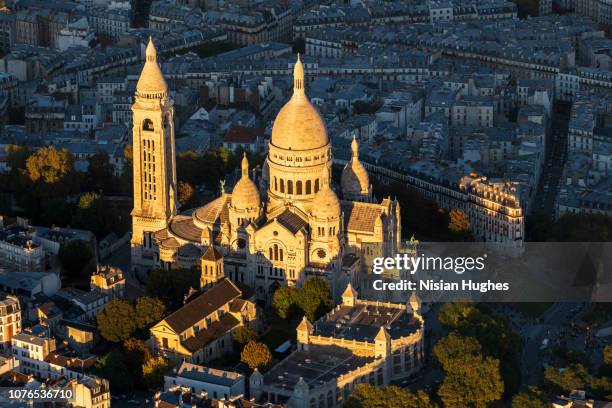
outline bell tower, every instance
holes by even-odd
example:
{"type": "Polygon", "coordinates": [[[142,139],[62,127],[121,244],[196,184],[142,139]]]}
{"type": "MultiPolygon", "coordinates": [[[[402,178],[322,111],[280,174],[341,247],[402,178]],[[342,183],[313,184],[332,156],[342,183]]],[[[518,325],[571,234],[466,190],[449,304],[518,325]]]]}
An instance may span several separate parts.
{"type": "Polygon", "coordinates": [[[153,42],[150,38],[146,50],[146,61],[136,87],[135,102],[132,107],[133,115],[133,149],[134,207],[132,211],[132,235],[131,244],[132,268],[139,270],[145,270],[155,267],[158,263],[153,247],[153,233],[167,227],[169,220],[176,212],[176,178],[174,132],[173,122],[174,118],[173,101],[169,98],[167,85],[157,61],[157,54],[153,42]]]}

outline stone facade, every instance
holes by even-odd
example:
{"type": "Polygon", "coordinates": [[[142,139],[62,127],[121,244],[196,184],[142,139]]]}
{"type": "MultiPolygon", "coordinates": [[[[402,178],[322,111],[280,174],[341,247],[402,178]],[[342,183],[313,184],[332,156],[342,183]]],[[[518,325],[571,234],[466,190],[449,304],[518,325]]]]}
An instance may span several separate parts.
{"type": "Polygon", "coordinates": [[[133,117],[133,142],[134,208],[132,212],[132,266],[137,269],[149,269],[157,265],[154,255],[152,233],[165,228],[171,218],[176,212],[176,176],[174,142],[174,115],[173,102],[168,96],[167,86],[156,59],[156,50],[151,40],[146,48],[146,62],[136,88],[135,102],[132,107],[133,117]]]}
{"type": "Polygon", "coordinates": [[[420,300],[413,294],[406,304],[360,300],[356,291],[349,284],[342,295],[342,303],[312,325],[305,317],[297,329],[297,349],[263,376],[256,370],[250,377],[250,395],[258,400],[287,405],[291,408],[333,408],[344,404],[348,396],[358,383],[369,383],[380,387],[415,374],[424,364],[424,344],[425,324],[420,312],[420,300]]]}
{"type": "MultiPolygon", "coordinates": [[[[202,258],[211,246],[223,256],[223,273],[231,279],[254,288],[256,298],[260,303],[268,302],[276,289],[284,285],[298,287],[311,275],[326,279],[336,300],[349,281],[356,282],[356,278],[347,273],[342,261],[345,255],[352,254],[365,259],[361,264],[366,269],[372,256],[389,256],[395,253],[400,241],[401,222],[398,201],[385,198],[380,204],[373,201],[367,173],[357,158],[357,141],[353,143],[354,158],[343,172],[342,201],[335,193],[331,179],[331,145],[323,120],[306,95],[304,69],[299,57],[294,67],[294,90],[291,98],[280,111],[274,123],[267,157],[257,184],[252,178],[246,155],[242,162],[242,176],[230,193],[223,191],[219,197],[199,208],[176,215],[169,206],[162,206],[173,191],[175,179],[163,174],[157,176],[158,194],[149,209],[154,210],[148,218],[144,213],[143,183],[147,176],[140,168],[143,164],[137,160],[141,135],[150,135],[141,130],[141,123],[148,118],[139,108],[142,102],[137,101],[134,110],[135,203],[132,241],[134,260],[147,260],[149,267],[177,263],[187,267],[203,263],[202,258]],[[151,241],[146,232],[153,232],[151,241]],[[166,189],[158,184],[167,183],[166,189]]],[[[158,168],[168,169],[167,174],[175,174],[173,156],[168,155],[158,156],[158,168]]],[[[159,108],[154,115],[160,121],[164,114],[159,108]]],[[[211,276],[203,276],[202,284],[210,284],[211,276]]],[[[146,66],[140,81],[145,77],[146,66]]],[[[166,152],[174,150],[168,146],[166,152]]],[[[159,123],[153,123],[157,130],[159,123]]]]}

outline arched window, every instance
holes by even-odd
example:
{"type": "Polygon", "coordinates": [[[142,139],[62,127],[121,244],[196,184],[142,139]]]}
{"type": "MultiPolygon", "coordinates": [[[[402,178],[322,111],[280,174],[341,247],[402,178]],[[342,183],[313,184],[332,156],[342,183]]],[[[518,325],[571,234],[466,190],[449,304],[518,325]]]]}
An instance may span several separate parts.
{"type": "Polygon", "coordinates": [[[269,249],[269,259],[272,260],[273,260],[273,250],[271,246],[269,249]]]}
{"type": "Polygon", "coordinates": [[[285,192],[284,183],[284,179],[281,178],[280,181],[280,192],[283,193],[285,192]]]}
{"type": "Polygon", "coordinates": [[[274,178],[274,190],[277,191],[278,191],[278,185],[276,175],[274,178]]]}
{"type": "Polygon", "coordinates": [[[302,183],[301,181],[297,181],[296,184],[296,193],[297,195],[301,195],[302,193],[302,183]]]}
{"type": "Polygon", "coordinates": [[[307,180],[305,184],[305,194],[311,194],[311,180],[307,180]]]}
{"type": "Polygon", "coordinates": [[[317,193],[319,190],[319,179],[316,179],[314,183],[314,193],[317,193]]]}
{"type": "Polygon", "coordinates": [[[283,249],[281,248],[279,248],[279,260],[282,261],[283,261],[283,249]]]}
{"type": "Polygon", "coordinates": [[[288,180],[287,185],[287,193],[289,194],[293,194],[293,182],[292,180],[288,180]]]}
{"type": "Polygon", "coordinates": [[[274,258],[272,259],[277,260],[278,260],[278,249],[279,249],[277,244],[274,244],[274,258]]]}
{"type": "Polygon", "coordinates": [[[320,394],[318,404],[319,408],[325,408],[325,403],[324,394],[320,394]]]}
{"type": "Polygon", "coordinates": [[[153,123],[152,120],[147,118],[143,122],[143,130],[148,131],[154,131],[153,123]]]}

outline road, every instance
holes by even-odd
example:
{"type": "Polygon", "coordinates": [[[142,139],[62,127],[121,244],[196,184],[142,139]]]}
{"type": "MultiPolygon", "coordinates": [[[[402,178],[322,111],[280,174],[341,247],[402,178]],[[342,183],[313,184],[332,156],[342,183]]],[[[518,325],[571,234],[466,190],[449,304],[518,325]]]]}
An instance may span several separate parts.
{"type": "Polygon", "coordinates": [[[576,311],[584,306],[576,303],[554,303],[534,324],[526,324],[522,321],[519,331],[524,342],[521,360],[521,370],[522,384],[524,388],[533,385],[539,386],[543,384],[544,358],[544,353],[541,349],[544,339],[549,339],[549,347],[553,345],[554,341],[559,338],[560,334],[567,331],[570,320],[576,317],[576,311]]]}
{"type": "Polygon", "coordinates": [[[548,214],[553,214],[556,204],[556,200],[558,195],[560,179],[566,158],[568,138],[569,112],[569,108],[564,105],[560,106],[556,105],[553,113],[550,137],[547,142],[546,157],[536,195],[536,206],[535,210],[548,214]]]}

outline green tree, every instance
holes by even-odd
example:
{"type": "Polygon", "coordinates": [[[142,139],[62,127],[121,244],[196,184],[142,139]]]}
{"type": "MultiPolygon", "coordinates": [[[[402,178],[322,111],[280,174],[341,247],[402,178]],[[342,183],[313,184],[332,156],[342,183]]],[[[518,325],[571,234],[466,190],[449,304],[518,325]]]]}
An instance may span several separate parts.
{"type": "Polygon", "coordinates": [[[588,388],[589,388],[595,399],[610,401],[612,401],[612,378],[605,376],[599,378],[592,378],[588,388]]]}
{"type": "Polygon", "coordinates": [[[163,357],[159,356],[160,357],[151,357],[147,359],[144,363],[142,367],[143,378],[145,382],[150,389],[158,388],[163,385],[164,378],[164,374],[172,367],[168,360],[163,357]]]}
{"type": "Polygon", "coordinates": [[[304,312],[306,316],[311,322],[316,320],[330,310],[332,305],[331,295],[326,281],[318,277],[313,277],[306,280],[299,292],[299,306],[304,312]]]}
{"type": "Polygon", "coordinates": [[[142,366],[146,360],[148,360],[151,356],[149,351],[146,345],[143,340],[138,339],[134,338],[128,338],[123,344],[123,349],[125,352],[125,361],[129,368],[132,373],[138,373],[142,376],[142,366]]]}
{"type": "Polygon", "coordinates": [[[612,345],[610,344],[608,345],[606,345],[603,351],[603,360],[604,364],[611,366],[612,366],[612,345]]]}
{"type": "Polygon", "coordinates": [[[463,364],[452,364],[454,371],[447,372],[442,384],[438,390],[438,395],[443,402],[445,407],[451,407],[462,408],[467,406],[478,408],[485,408],[490,406],[490,404],[501,399],[504,389],[504,384],[501,378],[499,360],[491,357],[484,357],[480,355],[467,359],[462,358],[463,364]]]}
{"type": "Polygon", "coordinates": [[[111,387],[111,392],[124,392],[132,390],[133,386],[133,381],[132,376],[128,368],[124,362],[124,355],[118,350],[114,350],[100,358],[93,368],[95,374],[108,380],[111,387]]]}
{"type": "Polygon", "coordinates": [[[123,155],[125,159],[125,163],[122,170],[119,180],[121,190],[124,195],[133,195],[133,149],[132,144],[127,144],[123,151],[123,155]]]}
{"type": "Polygon", "coordinates": [[[439,363],[446,372],[452,372],[457,364],[462,365],[467,361],[471,361],[475,357],[481,356],[482,351],[482,347],[475,337],[467,337],[461,336],[455,333],[450,333],[449,335],[439,340],[437,344],[434,346],[433,353],[439,363]]]}
{"type": "Polygon", "coordinates": [[[115,176],[115,167],[110,163],[108,154],[102,151],[101,151],[88,158],[88,164],[89,164],[86,175],[86,180],[87,188],[93,190],[101,190],[108,194],[114,194],[117,190],[117,180],[115,176]]]}
{"type": "Polygon", "coordinates": [[[113,230],[113,215],[108,207],[104,202],[103,198],[100,193],[94,192],[88,192],[80,196],[76,212],[73,218],[73,223],[76,227],[88,230],[101,239],[113,230]]]}
{"type": "Polygon", "coordinates": [[[27,159],[33,154],[33,150],[29,148],[24,146],[14,145],[10,145],[6,147],[6,161],[8,165],[12,171],[24,170],[26,166],[27,159]]]}
{"type": "Polygon", "coordinates": [[[80,282],[89,281],[90,274],[93,270],[94,260],[93,252],[89,243],[82,240],[73,240],[61,244],[58,256],[63,271],[71,282],[80,282]]]}
{"type": "Polygon", "coordinates": [[[562,369],[551,366],[547,367],[544,374],[546,386],[550,392],[559,394],[568,392],[575,389],[585,389],[586,385],[592,380],[586,368],[580,364],[572,364],[562,369]]]}
{"type": "Polygon", "coordinates": [[[471,315],[475,313],[476,309],[473,303],[465,302],[451,302],[443,304],[438,313],[438,320],[444,327],[450,330],[456,330],[463,326],[469,319],[471,315]]]}
{"type": "Polygon", "coordinates": [[[235,342],[242,346],[243,346],[256,338],[256,334],[254,330],[247,326],[240,326],[233,332],[232,337],[235,342]]]}
{"type": "Polygon", "coordinates": [[[128,302],[122,299],[113,299],[105,305],[104,309],[97,314],[97,322],[98,328],[102,337],[111,342],[119,343],[128,340],[137,329],[136,315],[134,307],[128,302]]]}
{"type": "Polygon", "coordinates": [[[357,384],[354,390],[347,399],[344,405],[345,408],[434,408],[436,405],[430,401],[429,396],[420,390],[415,394],[408,390],[394,386],[377,387],[366,383],[357,384]]]}
{"type": "Polygon", "coordinates": [[[491,403],[501,399],[504,389],[504,385],[500,372],[500,361],[495,358],[484,356],[482,352],[482,347],[474,337],[465,337],[452,332],[436,344],[433,351],[434,355],[446,374],[442,384],[438,390],[438,395],[447,407],[462,407],[467,406],[479,408],[486,407],[491,403]]]}
{"type": "Polygon", "coordinates": [[[534,395],[529,393],[520,393],[515,395],[512,399],[512,408],[547,408],[548,404],[539,396],[534,395]]]}
{"type": "Polygon", "coordinates": [[[166,308],[163,302],[156,298],[146,296],[142,296],[136,300],[135,309],[135,313],[136,325],[138,329],[148,329],[149,326],[162,320],[166,312],[166,308]]]}
{"type": "Polygon", "coordinates": [[[183,305],[184,299],[190,288],[199,288],[200,269],[195,267],[188,269],[174,264],[170,270],[166,270],[162,268],[158,268],[151,271],[146,284],[146,292],[147,296],[158,298],[165,304],[168,310],[175,310],[179,308],[183,305]]]}
{"type": "Polygon", "coordinates": [[[260,371],[265,371],[270,365],[272,361],[272,356],[270,350],[266,344],[254,341],[249,341],[244,347],[241,353],[241,361],[246,364],[253,371],[256,367],[260,371]]]}
{"type": "Polygon", "coordinates": [[[296,309],[298,309],[299,297],[298,291],[294,288],[286,286],[280,287],[274,292],[272,302],[273,307],[279,317],[283,319],[287,319],[292,317],[296,313],[296,309]]]}

